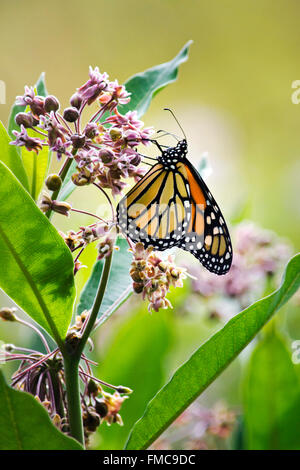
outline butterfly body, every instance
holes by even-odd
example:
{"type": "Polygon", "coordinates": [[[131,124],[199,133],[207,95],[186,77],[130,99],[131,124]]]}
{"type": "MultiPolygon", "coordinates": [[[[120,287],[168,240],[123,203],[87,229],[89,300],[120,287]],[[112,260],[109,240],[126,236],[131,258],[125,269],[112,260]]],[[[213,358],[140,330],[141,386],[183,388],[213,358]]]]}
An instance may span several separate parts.
{"type": "Polygon", "coordinates": [[[185,138],[175,146],[161,151],[156,163],[119,203],[117,210],[118,223],[122,231],[134,242],[142,241],[145,247],[151,246],[160,251],[176,246],[192,253],[208,270],[217,274],[226,274],[230,268],[232,260],[232,248],[229,233],[221,212],[217,204],[200,175],[187,158],[187,143],[185,138]]]}

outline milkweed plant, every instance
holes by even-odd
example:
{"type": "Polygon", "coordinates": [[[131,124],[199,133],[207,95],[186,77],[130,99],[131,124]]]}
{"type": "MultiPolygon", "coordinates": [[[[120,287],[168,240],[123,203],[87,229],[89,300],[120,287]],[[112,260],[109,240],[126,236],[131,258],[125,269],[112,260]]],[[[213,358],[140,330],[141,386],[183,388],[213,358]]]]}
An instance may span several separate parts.
{"type": "MultiPolygon", "coordinates": [[[[134,76],[122,86],[97,68],[90,68],[87,81],[72,94],[67,107],[63,110],[58,98],[47,93],[43,74],[35,86],[25,86],[24,94],[17,97],[10,116],[8,133],[1,124],[0,143],[1,200],[0,223],[0,248],[3,265],[0,275],[0,286],[16,305],[8,307],[3,305],[0,311],[2,321],[19,324],[34,331],[40,341],[40,349],[27,349],[21,344],[2,344],[1,363],[14,361],[17,365],[8,387],[0,371],[0,388],[3,410],[10,408],[16,421],[32,426],[28,439],[25,426],[19,447],[13,430],[7,431],[0,418],[0,440],[6,448],[53,448],[75,449],[89,446],[89,437],[100,427],[122,425],[122,408],[131,397],[132,390],[125,384],[108,384],[104,377],[96,377],[93,371],[96,364],[88,355],[93,346],[93,334],[119,307],[133,293],[139,301],[146,301],[151,315],[159,315],[160,310],[172,307],[168,294],[170,290],[182,287],[186,279],[191,286],[191,295],[187,312],[193,308],[195,300],[201,298],[202,313],[225,323],[218,332],[199,348],[190,359],[179,368],[171,379],[148,404],[144,414],[131,430],[126,449],[146,449],[173,421],[179,425],[178,417],[189,405],[245,347],[271,317],[299,288],[300,258],[295,255],[288,263],[284,278],[280,281],[284,266],[291,254],[291,247],[272,234],[249,223],[243,223],[235,227],[233,264],[229,274],[219,277],[206,271],[197,263],[190,264],[185,256],[177,267],[173,253],[157,252],[139,242],[134,244],[120,232],[116,219],[116,201],[134,183],[139,181],[146,171],[142,156],[145,148],[151,147],[155,128],[145,127],[141,119],[155,94],[176,79],[180,64],[187,61],[189,42],[173,60],[134,76]],[[73,191],[79,191],[91,184],[107,202],[103,214],[94,214],[87,205],[85,210],[74,207],[67,200],[73,191]],[[91,244],[97,245],[97,261],[83,290],[75,293],[74,279],[83,267],[81,260],[83,252],[91,244]],[[89,225],[75,226],[66,233],[57,229],[51,222],[53,216],[71,218],[74,213],[90,216],[94,221],[89,225]],[[35,420],[42,424],[44,431],[34,428],[35,420]],[[27,407],[31,412],[25,417],[21,410],[27,407]],[[34,322],[24,319],[23,310],[34,322]],[[271,295],[257,302],[266,292],[271,295]]],[[[226,436],[231,432],[236,415],[227,410],[228,429],[221,428],[219,407],[216,411],[201,412],[209,432],[226,436]]],[[[173,448],[169,436],[156,443],[156,448],[173,448]]]]}

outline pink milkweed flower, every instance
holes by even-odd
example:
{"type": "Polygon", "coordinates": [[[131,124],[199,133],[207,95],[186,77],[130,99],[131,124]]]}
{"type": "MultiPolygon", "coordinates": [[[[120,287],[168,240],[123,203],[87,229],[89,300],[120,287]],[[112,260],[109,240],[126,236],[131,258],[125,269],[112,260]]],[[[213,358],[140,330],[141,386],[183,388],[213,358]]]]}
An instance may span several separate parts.
{"type": "Polygon", "coordinates": [[[15,140],[10,142],[11,145],[21,146],[25,146],[25,148],[29,151],[34,151],[38,154],[39,152],[42,148],[42,142],[40,139],[31,137],[28,135],[27,131],[23,125],[21,125],[21,132],[15,131],[12,133],[16,136],[15,140]]]}
{"type": "Polygon", "coordinates": [[[56,152],[57,156],[57,158],[59,161],[62,157],[62,155],[66,155],[67,157],[72,158],[72,154],[68,149],[69,145],[70,147],[70,142],[63,142],[61,138],[59,137],[58,137],[55,142],[50,148],[51,151],[56,152]]]}
{"type": "Polygon", "coordinates": [[[34,116],[38,117],[45,114],[44,103],[44,98],[39,96],[35,95],[34,88],[32,87],[25,86],[25,92],[23,96],[17,96],[16,99],[15,103],[18,105],[25,106],[30,106],[30,108],[34,116]]]}
{"type": "Polygon", "coordinates": [[[106,73],[101,74],[97,66],[94,70],[90,65],[89,70],[89,80],[83,85],[78,89],[78,94],[85,103],[86,101],[88,105],[92,104],[107,87],[108,83],[108,74],[106,73]]]}

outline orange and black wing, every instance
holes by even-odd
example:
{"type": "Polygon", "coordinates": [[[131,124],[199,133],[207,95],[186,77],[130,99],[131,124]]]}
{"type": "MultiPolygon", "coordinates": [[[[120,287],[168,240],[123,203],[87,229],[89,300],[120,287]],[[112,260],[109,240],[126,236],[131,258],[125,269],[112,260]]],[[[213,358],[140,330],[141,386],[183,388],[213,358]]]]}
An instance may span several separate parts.
{"type": "Polygon", "coordinates": [[[220,275],[225,274],[229,271],[232,261],[232,247],[229,232],[219,207],[200,175],[188,160],[185,160],[181,165],[180,171],[187,180],[190,191],[190,215],[188,224],[185,235],[181,240],[178,246],[190,252],[210,271],[220,275]]]}
{"type": "Polygon", "coordinates": [[[143,242],[145,247],[152,245],[156,249],[162,251],[177,245],[185,235],[185,231],[188,224],[190,203],[189,202],[189,190],[187,182],[179,172],[167,170],[161,163],[156,163],[120,202],[117,209],[118,224],[123,232],[127,234],[132,241],[137,242],[139,241],[143,242]]]}
{"type": "Polygon", "coordinates": [[[121,229],[134,242],[142,241],[145,247],[152,245],[156,249],[162,251],[175,246],[190,252],[210,271],[220,275],[225,274],[229,271],[232,260],[232,248],[229,233],[220,209],[200,175],[188,160],[184,159],[174,165],[172,170],[168,169],[161,163],[155,164],[149,171],[131,190],[120,202],[117,209],[118,222],[121,229]]]}

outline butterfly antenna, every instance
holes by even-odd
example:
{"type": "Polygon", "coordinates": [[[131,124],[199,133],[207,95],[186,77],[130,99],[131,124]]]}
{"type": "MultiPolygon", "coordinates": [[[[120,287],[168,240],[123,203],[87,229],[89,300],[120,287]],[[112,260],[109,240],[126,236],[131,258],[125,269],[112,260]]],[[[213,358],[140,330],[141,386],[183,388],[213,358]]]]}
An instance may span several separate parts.
{"type": "Polygon", "coordinates": [[[157,134],[160,133],[164,132],[165,133],[161,135],[157,138],[162,137],[169,135],[173,137],[178,141],[180,140],[175,134],[168,132],[165,131],[161,129],[162,130],[158,130],[157,133],[157,134]]]}
{"type": "Polygon", "coordinates": [[[186,135],[182,127],[177,118],[172,110],[168,108],[164,108],[164,110],[166,110],[170,112],[177,123],[182,132],[183,136],[184,136],[185,140],[187,140],[186,135]]]}

